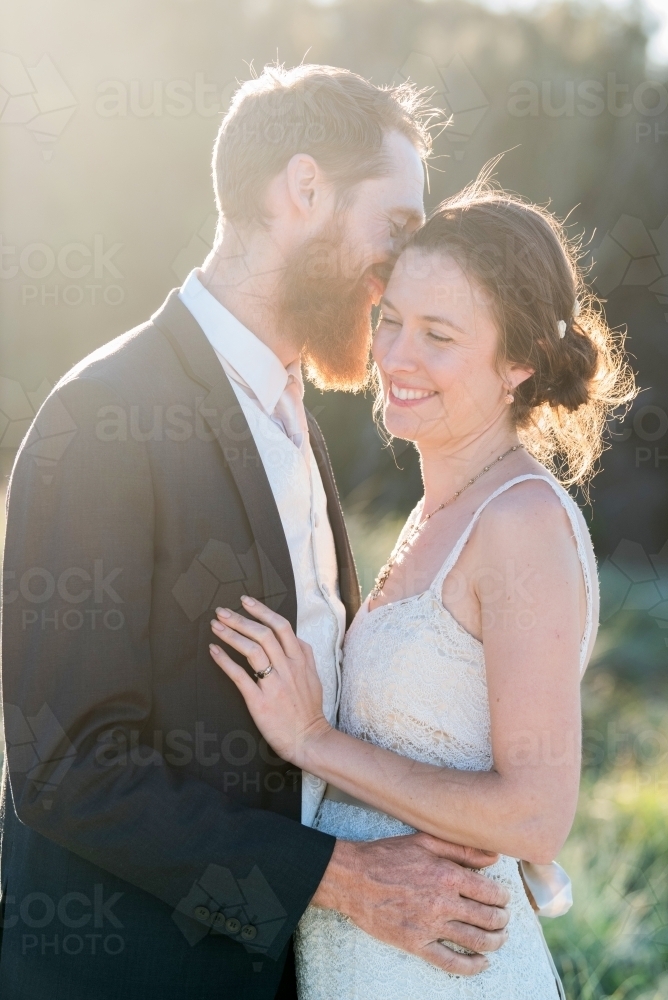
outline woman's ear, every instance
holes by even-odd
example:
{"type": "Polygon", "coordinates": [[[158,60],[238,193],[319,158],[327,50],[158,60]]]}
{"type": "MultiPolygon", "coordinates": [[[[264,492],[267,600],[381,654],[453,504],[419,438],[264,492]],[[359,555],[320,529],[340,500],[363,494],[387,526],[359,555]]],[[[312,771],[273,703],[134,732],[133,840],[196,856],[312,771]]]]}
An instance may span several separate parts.
{"type": "Polygon", "coordinates": [[[523,382],[534,375],[535,371],[534,369],[526,368],[519,366],[511,366],[506,371],[504,380],[505,384],[509,386],[511,390],[515,389],[523,382]]]}

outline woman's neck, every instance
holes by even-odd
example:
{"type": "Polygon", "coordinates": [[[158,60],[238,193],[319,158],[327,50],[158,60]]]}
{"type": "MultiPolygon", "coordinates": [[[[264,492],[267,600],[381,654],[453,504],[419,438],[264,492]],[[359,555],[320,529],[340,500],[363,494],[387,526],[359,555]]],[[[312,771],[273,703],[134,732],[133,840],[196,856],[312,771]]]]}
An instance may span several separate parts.
{"type": "Polygon", "coordinates": [[[435,448],[419,448],[424,486],[425,501],[424,508],[425,513],[429,513],[442,503],[448,500],[488,466],[497,460],[500,455],[520,443],[515,429],[504,421],[503,425],[496,425],[479,434],[474,437],[453,441],[435,448]]]}

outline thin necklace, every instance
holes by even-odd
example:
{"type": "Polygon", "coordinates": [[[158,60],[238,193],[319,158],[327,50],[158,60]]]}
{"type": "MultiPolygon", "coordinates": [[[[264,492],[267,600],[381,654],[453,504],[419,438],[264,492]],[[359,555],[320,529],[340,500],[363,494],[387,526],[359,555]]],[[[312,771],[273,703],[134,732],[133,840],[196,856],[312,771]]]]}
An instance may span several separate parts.
{"type": "Polygon", "coordinates": [[[449,499],[442,503],[419,523],[411,525],[405,538],[395,550],[379,572],[369,599],[375,601],[382,592],[383,588],[389,577],[395,563],[400,556],[409,549],[432,517],[456,500],[462,493],[495,465],[501,461],[509,454],[523,448],[522,443],[511,447],[499,456],[489,465],[485,466],[481,472],[471,479],[449,499]]]}

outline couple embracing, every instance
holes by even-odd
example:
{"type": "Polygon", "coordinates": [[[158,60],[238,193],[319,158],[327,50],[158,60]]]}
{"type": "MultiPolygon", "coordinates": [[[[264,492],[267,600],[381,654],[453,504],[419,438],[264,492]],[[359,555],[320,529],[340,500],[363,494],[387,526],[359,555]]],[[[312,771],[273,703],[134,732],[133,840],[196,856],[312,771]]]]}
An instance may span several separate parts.
{"type": "Polygon", "coordinates": [[[579,684],[594,642],[598,609],[596,564],[584,517],[562,485],[586,481],[600,452],[606,415],[632,391],[626,362],[582,280],[565,233],[550,214],[480,180],[423,219],[424,165],[431,147],[419,96],[412,88],[380,89],[346,70],[305,65],[291,71],[273,67],[238,90],[216,140],[214,178],[220,221],[213,251],[148,322],[93,353],[62,378],[41,410],[18,455],[10,486],[5,564],[7,584],[3,623],[3,694],[8,751],[3,791],[2,893],[5,913],[0,962],[0,989],[7,1000],[287,998],[306,1000],[548,1000],[563,994],[535,912],[555,914],[568,905],[569,880],[553,861],[569,833],[578,794],[580,731],[579,684]],[[324,439],[303,403],[302,371],[321,389],[357,390],[369,384],[371,348],[384,428],[419,450],[425,492],[363,603],[324,439]],[[48,483],[28,450],[65,412],[78,428],[48,483]],[[72,610],[92,611],[76,628],[72,610]],[[48,616],[34,623],[35,599],[48,616]],[[372,306],[381,308],[372,337],[372,306]]]}

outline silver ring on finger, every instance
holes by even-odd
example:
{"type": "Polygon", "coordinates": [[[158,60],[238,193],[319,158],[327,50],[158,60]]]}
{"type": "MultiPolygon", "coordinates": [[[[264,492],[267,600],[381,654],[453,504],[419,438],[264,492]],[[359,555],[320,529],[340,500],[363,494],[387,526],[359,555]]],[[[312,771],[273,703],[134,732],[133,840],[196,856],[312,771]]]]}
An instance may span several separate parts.
{"type": "Polygon", "coordinates": [[[274,668],[272,664],[269,664],[267,667],[260,671],[255,671],[255,678],[258,680],[262,679],[268,676],[272,672],[274,668]]]}

